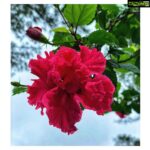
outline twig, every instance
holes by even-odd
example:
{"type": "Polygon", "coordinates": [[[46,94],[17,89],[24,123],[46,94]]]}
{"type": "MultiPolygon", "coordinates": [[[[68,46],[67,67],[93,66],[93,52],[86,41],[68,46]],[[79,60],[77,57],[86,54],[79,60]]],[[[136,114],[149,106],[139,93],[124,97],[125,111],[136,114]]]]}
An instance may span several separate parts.
{"type": "Polygon", "coordinates": [[[111,21],[107,29],[109,32],[111,31],[115,24],[116,24],[122,20],[123,18],[127,16],[127,14],[134,14],[138,15],[141,13],[138,11],[134,12],[129,10],[124,10],[121,14],[116,17],[117,18],[113,20],[115,21],[111,21]]]}
{"type": "Polygon", "coordinates": [[[70,26],[68,22],[66,20],[64,16],[59,7],[60,6],[55,5],[54,4],[55,8],[57,8],[58,11],[62,17],[70,32],[72,32],[70,30],[70,26]]]}
{"type": "Polygon", "coordinates": [[[113,29],[114,25],[121,21],[125,16],[126,18],[126,15],[130,12],[128,10],[121,13],[121,14],[117,16],[115,20],[111,21],[107,29],[109,32],[113,29]]]}
{"type": "Polygon", "coordinates": [[[64,16],[62,12],[59,7],[60,6],[54,5],[55,6],[62,17],[70,32],[73,36],[79,46],[81,43],[80,39],[79,41],[76,35],[76,33],[77,27],[75,31],[75,32],[72,30],[70,30],[70,26],[71,26],[67,21],[64,16]]]}

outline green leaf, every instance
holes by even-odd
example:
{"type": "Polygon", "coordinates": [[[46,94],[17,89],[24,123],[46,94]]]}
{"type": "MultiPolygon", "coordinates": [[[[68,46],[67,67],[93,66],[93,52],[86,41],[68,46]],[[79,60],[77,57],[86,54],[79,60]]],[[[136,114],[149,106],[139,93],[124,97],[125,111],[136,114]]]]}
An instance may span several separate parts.
{"type": "Polygon", "coordinates": [[[131,32],[128,22],[129,21],[125,18],[123,19],[117,24],[113,27],[112,32],[117,38],[119,42],[120,47],[127,47],[128,45],[127,39],[130,39],[131,37],[131,32]]]}
{"type": "Polygon", "coordinates": [[[58,32],[63,32],[68,33],[69,31],[64,27],[57,27],[59,28],[55,28],[51,31],[58,32]]]}
{"type": "Polygon", "coordinates": [[[81,25],[85,25],[91,22],[95,15],[96,11],[97,5],[87,4],[77,4],[79,5],[75,4],[76,5],[72,4],[68,4],[68,6],[67,4],[64,10],[64,15],[67,20],[72,24],[76,26],[81,25]]]}
{"type": "Polygon", "coordinates": [[[111,64],[114,69],[115,67],[117,71],[122,72],[130,71],[137,74],[140,74],[140,72],[139,68],[132,64],[128,63],[124,64],[120,64],[113,60],[108,60],[107,62],[111,64]]]}
{"type": "Polygon", "coordinates": [[[110,68],[107,67],[104,73],[105,75],[109,77],[115,86],[116,88],[117,84],[117,78],[116,73],[113,69],[113,68],[108,67],[110,68]]]}
{"type": "Polygon", "coordinates": [[[96,19],[97,23],[97,27],[104,29],[106,28],[107,19],[106,16],[106,11],[102,10],[99,4],[97,8],[98,9],[96,19]],[[98,25],[99,25],[99,26],[98,27],[98,25]]]}
{"type": "Polygon", "coordinates": [[[139,88],[140,88],[140,76],[136,76],[134,81],[136,86],[139,88]]]}
{"type": "Polygon", "coordinates": [[[128,44],[126,37],[125,39],[125,36],[120,35],[118,36],[117,34],[117,38],[119,42],[119,46],[121,47],[125,47],[129,45],[128,44]]]}
{"type": "Polygon", "coordinates": [[[131,106],[127,106],[126,101],[122,100],[121,103],[119,103],[115,101],[113,102],[111,106],[113,111],[118,112],[122,112],[124,114],[130,114],[132,109],[132,107],[131,106]]]}
{"type": "Polygon", "coordinates": [[[117,82],[116,91],[115,89],[114,97],[118,97],[119,96],[119,92],[121,87],[121,83],[117,82]]]}
{"type": "Polygon", "coordinates": [[[137,50],[133,47],[126,47],[122,49],[122,50],[131,54],[135,52],[137,50]]]}
{"type": "Polygon", "coordinates": [[[108,11],[109,15],[110,13],[112,17],[113,15],[113,17],[118,15],[120,11],[119,5],[113,4],[102,4],[100,5],[102,9],[108,11]]]}
{"type": "Polygon", "coordinates": [[[134,72],[135,73],[139,74],[140,72],[139,68],[132,64],[122,64],[118,65],[121,66],[119,68],[123,69],[134,72]]]}
{"type": "Polygon", "coordinates": [[[133,101],[131,105],[135,112],[136,111],[138,113],[140,113],[140,101],[135,101],[134,103],[133,101]]]}
{"type": "Polygon", "coordinates": [[[12,91],[13,95],[19,94],[27,91],[27,86],[25,85],[20,84],[20,82],[14,81],[12,81],[11,84],[13,86],[13,90],[12,91]]]}
{"type": "Polygon", "coordinates": [[[109,54],[113,54],[111,55],[113,59],[114,58],[116,61],[119,61],[120,58],[124,54],[125,54],[124,51],[120,50],[116,48],[112,48],[111,46],[109,51],[109,54]],[[112,55],[114,55],[112,56],[112,55]],[[113,56],[114,56],[114,57],[113,56]]]}
{"type": "Polygon", "coordinates": [[[128,89],[128,90],[123,91],[122,95],[123,95],[126,101],[131,101],[133,97],[135,97],[139,96],[139,92],[135,91],[137,90],[132,89],[128,89]]]}
{"type": "MultiPolygon", "coordinates": [[[[127,105],[129,101],[131,103],[130,106],[130,107],[138,113],[140,113],[140,93],[134,89],[127,89],[129,90],[125,90],[122,94],[124,98],[124,99],[127,103],[127,105]]],[[[128,107],[129,105],[125,106],[128,107]]]]}
{"type": "Polygon", "coordinates": [[[140,29],[139,28],[137,29],[132,29],[132,36],[131,34],[132,38],[132,41],[135,43],[140,44],[140,29]]]}
{"type": "Polygon", "coordinates": [[[14,81],[13,82],[12,80],[11,85],[16,86],[21,86],[20,82],[14,81]]]}
{"type": "Polygon", "coordinates": [[[113,68],[119,68],[119,64],[114,60],[110,59],[112,60],[107,60],[107,64],[111,65],[113,68]]]}
{"type": "Polygon", "coordinates": [[[114,101],[111,106],[113,111],[120,112],[122,112],[122,108],[119,106],[121,106],[118,102],[114,101]]]}
{"type": "Polygon", "coordinates": [[[75,42],[74,38],[70,33],[60,32],[55,32],[53,39],[53,43],[57,45],[58,45],[73,46],[75,42]]]}
{"type": "Polygon", "coordinates": [[[118,44],[118,41],[115,36],[111,33],[107,32],[103,30],[99,30],[92,32],[88,37],[89,42],[92,44],[94,43],[100,45],[108,44],[109,45],[114,45],[118,44]]]}
{"type": "Polygon", "coordinates": [[[25,86],[18,86],[14,87],[12,91],[13,95],[19,94],[27,91],[27,87],[25,86]]]}

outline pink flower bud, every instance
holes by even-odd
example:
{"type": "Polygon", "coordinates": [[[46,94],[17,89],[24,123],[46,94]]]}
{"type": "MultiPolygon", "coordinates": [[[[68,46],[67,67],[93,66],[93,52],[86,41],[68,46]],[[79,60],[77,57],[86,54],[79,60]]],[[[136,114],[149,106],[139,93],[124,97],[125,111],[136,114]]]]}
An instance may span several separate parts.
{"type": "Polygon", "coordinates": [[[42,35],[42,29],[38,27],[29,27],[26,33],[28,36],[34,40],[40,40],[40,38],[42,35]]]}
{"type": "Polygon", "coordinates": [[[125,119],[126,115],[120,112],[116,112],[116,113],[119,117],[123,119],[124,117],[125,119]]]}
{"type": "Polygon", "coordinates": [[[32,39],[36,41],[38,41],[42,43],[49,44],[49,40],[42,34],[42,29],[38,27],[29,27],[27,31],[26,32],[27,35],[32,39]]]}

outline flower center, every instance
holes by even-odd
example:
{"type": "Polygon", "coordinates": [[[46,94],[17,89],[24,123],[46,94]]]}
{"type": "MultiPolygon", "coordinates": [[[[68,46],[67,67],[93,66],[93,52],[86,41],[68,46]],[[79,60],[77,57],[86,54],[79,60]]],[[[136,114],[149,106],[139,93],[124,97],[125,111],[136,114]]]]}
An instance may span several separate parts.
{"type": "Polygon", "coordinates": [[[91,79],[95,78],[95,74],[91,74],[90,77],[91,79]]]}

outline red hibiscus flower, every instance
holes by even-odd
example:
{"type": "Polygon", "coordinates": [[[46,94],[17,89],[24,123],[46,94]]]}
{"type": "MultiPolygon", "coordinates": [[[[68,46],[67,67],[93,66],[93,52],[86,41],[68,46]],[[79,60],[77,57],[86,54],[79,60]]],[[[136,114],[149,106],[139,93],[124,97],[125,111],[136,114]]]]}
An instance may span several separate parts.
{"type": "Polygon", "coordinates": [[[100,116],[106,112],[111,111],[111,106],[113,94],[115,89],[114,86],[109,78],[101,74],[104,72],[106,64],[106,60],[102,54],[95,49],[90,50],[90,49],[84,46],[80,46],[80,52],[68,47],[62,47],[54,54],[53,52],[47,53],[46,51],[46,58],[42,58],[39,54],[36,59],[30,60],[29,65],[32,73],[39,77],[35,81],[34,79],[32,85],[28,87],[28,91],[29,95],[28,100],[29,104],[36,106],[36,109],[41,108],[43,113],[43,108],[46,108],[46,113],[49,119],[49,124],[61,129],[61,131],[71,134],[75,132],[77,129],[74,124],[81,120],[82,112],[80,105],[81,104],[87,109],[93,110],[97,112],[100,116]]]}

